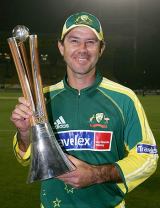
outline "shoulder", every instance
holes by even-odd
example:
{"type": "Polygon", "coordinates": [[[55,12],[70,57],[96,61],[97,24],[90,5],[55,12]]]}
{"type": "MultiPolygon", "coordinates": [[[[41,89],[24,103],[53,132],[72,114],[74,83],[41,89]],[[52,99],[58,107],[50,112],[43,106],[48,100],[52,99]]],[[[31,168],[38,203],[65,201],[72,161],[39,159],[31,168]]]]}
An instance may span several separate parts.
{"type": "Polygon", "coordinates": [[[113,94],[113,95],[117,94],[123,96],[131,98],[132,100],[136,99],[134,98],[137,97],[133,90],[118,83],[110,80],[104,77],[103,77],[102,81],[99,86],[99,88],[103,89],[104,90],[109,92],[109,94],[113,94]]]}
{"type": "Polygon", "coordinates": [[[58,91],[64,89],[64,86],[63,81],[61,81],[53,85],[44,87],[43,90],[43,92],[44,94],[53,92],[58,91]]]}

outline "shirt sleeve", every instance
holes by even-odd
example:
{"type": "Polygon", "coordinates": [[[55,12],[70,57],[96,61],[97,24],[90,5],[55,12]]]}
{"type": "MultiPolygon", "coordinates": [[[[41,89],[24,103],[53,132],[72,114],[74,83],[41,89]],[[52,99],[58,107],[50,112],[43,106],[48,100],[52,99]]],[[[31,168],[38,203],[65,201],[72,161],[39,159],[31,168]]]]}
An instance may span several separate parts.
{"type": "Polygon", "coordinates": [[[126,149],[126,156],[121,160],[120,160],[115,164],[123,180],[123,183],[118,184],[119,187],[124,193],[132,190],[144,181],[149,177],[155,172],[157,166],[158,156],[157,148],[155,140],[150,128],[143,108],[136,95],[129,104],[128,108],[124,109],[127,111],[124,113],[125,117],[125,121],[124,138],[126,149]]]}
{"type": "Polygon", "coordinates": [[[20,154],[21,150],[19,148],[17,138],[17,133],[16,133],[13,139],[13,150],[16,157],[19,163],[20,163],[24,166],[27,166],[29,164],[30,158],[30,154],[31,150],[30,145],[27,150],[24,154],[22,158],[20,154]]]}

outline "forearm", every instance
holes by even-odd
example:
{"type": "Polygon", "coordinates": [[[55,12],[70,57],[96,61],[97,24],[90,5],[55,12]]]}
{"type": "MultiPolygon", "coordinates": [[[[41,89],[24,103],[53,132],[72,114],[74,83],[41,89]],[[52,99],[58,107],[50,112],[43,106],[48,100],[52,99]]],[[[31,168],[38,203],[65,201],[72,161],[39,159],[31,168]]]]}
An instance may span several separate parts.
{"type": "Polygon", "coordinates": [[[30,138],[29,140],[30,134],[30,130],[26,131],[21,131],[18,129],[17,135],[17,139],[19,148],[22,152],[23,153],[24,151],[24,154],[27,150],[30,144],[30,138]]]}
{"type": "Polygon", "coordinates": [[[95,183],[111,182],[113,182],[117,183],[122,182],[122,179],[119,173],[119,172],[114,164],[107,164],[109,165],[105,165],[93,166],[94,173],[95,183]]]}
{"type": "Polygon", "coordinates": [[[13,150],[17,160],[18,160],[18,162],[24,166],[27,166],[29,164],[30,156],[31,149],[31,145],[30,144],[28,148],[24,153],[19,147],[19,146],[17,138],[17,132],[14,136],[13,141],[13,150]]]}
{"type": "Polygon", "coordinates": [[[95,184],[103,183],[108,182],[113,182],[115,183],[122,182],[121,176],[119,172],[119,171],[114,164],[98,165],[92,165],[82,161],[70,155],[68,157],[75,166],[76,168],[75,170],[57,177],[59,178],[59,179],[68,184],[76,188],[80,188],[89,186],[95,184]]]}

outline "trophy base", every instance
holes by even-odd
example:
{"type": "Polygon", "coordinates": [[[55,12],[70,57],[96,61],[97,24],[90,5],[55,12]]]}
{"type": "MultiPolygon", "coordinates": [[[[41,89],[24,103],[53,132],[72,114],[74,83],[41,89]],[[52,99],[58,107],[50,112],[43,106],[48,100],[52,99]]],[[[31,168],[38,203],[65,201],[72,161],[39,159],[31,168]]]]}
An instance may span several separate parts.
{"type": "Polygon", "coordinates": [[[37,180],[44,180],[56,177],[65,173],[68,172],[75,170],[75,166],[73,164],[62,150],[56,139],[52,129],[49,123],[41,123],[43,124],[38,124],[32,127],[31,132],[32,130],[31,139],[32,137],[31,146],[31,160],[29,173],[27,181],[27,183],[31,183],[37,180]]]}

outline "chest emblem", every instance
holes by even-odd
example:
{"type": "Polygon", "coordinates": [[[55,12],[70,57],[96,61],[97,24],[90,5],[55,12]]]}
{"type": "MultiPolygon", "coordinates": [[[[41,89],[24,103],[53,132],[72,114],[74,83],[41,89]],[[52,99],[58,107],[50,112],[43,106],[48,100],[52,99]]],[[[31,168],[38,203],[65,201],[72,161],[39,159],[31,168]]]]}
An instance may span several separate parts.
{"type": "Polygon", "coordinates": [[[90,121],[90,127],[96,128],[95,127],[107,128],[108,123],[110,119],[106,117],[104,113],[95,113],[97,114],[93,114],[89,121],[90,121]]]}

